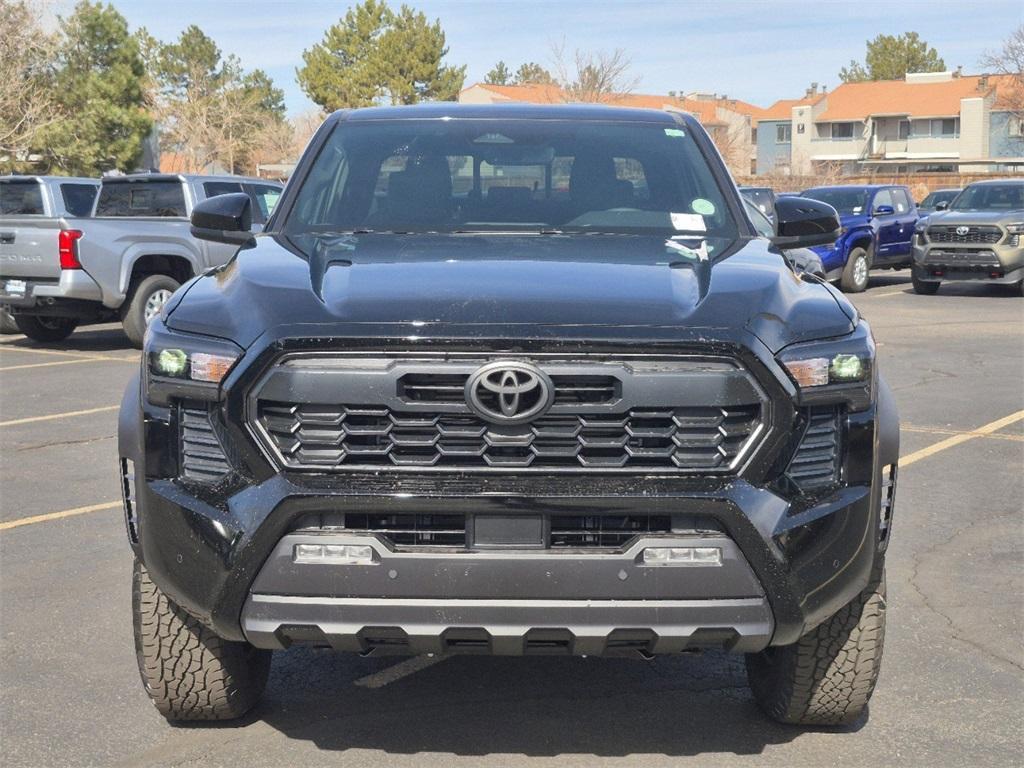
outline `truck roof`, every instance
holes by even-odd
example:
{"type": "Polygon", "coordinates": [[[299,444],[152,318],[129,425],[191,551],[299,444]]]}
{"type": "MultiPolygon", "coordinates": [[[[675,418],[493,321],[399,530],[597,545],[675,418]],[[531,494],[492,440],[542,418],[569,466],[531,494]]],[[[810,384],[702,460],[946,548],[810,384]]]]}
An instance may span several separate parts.
{"type": "Polygon", "coordinates": [[[117,176],[104,177],[101,181],[105,184],[116,183],[127,183],[153,181],[178,181],[183,182],[202,181],[225,181],[281,184],[277,181],[253,177],[234,175],[179,174],[175,173],[136,173],[117,176]]]}
{"type": "Polygon", "coordinates": [[[478,105],[449,102],[434,102],[414,105],[375,107],[353,110],[340,110],[331,115],[328,120],[362,121],[367,120],[399,120],[452,118],[457,119],[552,119],[627,122],[647,122],[673,125],[677,123],[675,115],[684,115],[660,110],[588,104],[498,104],[478,105]]]}
{"type": "Polygon", "coordinates": [[[85,183],[98,185],[101,181],[95,178],[49,175],[5,175],[0,177],[0,183],[16,181],[19,182],[27,181],[48,182],[60,182],[85,183]]]}

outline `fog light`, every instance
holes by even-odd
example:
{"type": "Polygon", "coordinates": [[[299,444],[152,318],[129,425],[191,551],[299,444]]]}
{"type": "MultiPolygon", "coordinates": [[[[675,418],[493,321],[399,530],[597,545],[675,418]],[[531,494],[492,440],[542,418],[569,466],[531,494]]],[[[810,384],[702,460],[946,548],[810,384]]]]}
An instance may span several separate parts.
{"type": "Polygon", "coordinates": [[[374,556],[372,547],[364,545],[303,544],[297,544],[294,548],[294,554],[293,558],[296,563],[323,564],[360,564],[365,565],[374,563],[374,556]]]}
{"type": "Polygon", "coordinates": [[[718,566],[722,564],[722,553],[720,548],[714,547],[662,547],[657,548],[646,548],[643,552],[643,564],[651,566],[718,566]]]}

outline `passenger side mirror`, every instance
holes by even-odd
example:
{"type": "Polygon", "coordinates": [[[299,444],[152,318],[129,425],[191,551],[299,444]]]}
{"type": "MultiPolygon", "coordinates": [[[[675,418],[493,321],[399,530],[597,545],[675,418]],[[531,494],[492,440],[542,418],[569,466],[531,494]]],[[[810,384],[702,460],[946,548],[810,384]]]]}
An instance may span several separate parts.
{"type": "Polygon", "coordinates": [[[893,206],[889,205],[878,205],[874,210],[874,215],[879,216],[892,215],[895,211],[893,206]]]}
{"type": "Polygon", "coordinates": [[[949,205],[949,201],[943,201],[936,204],[935,209],[937,211],[942,211],[948,209],[949,205]]]}
{"type": "Polygon", "coordinates": [[[835,209],[827,204],[816,200],[794,196],[778,198],[776,205],[776,234],[771,240],[774,245],[781,249],[805,248],[813,246],[831,244],[837,239],[840,233],[839,216],[835,209]]]}
{"type": "Polygon", "coordinates": [[[252,213],[251,200],[246,193],[231,193],[216,196],[200,202],[194,207],[191,217],[191,233],[196,238],[213,242],[237,245],[245,245],[253,240],[252,225],[252,213]]]}

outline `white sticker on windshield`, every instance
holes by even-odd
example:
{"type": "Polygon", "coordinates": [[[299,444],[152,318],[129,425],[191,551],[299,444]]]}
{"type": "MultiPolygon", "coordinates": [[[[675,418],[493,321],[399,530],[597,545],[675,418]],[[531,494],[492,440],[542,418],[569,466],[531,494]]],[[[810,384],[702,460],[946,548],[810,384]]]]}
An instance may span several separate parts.
{"type": "Polygon", "coordinates": [[[675,230],[679,231],[694,232],[705,232],[706,228],[703,216],[696,214],[670,212],[670,216],[672,224],[675,230]]]}
{"type": "Polygon", "coordinates": [[[691,202],[691,209],[696,213],[706,216],[713,216],[716,210],[714,205],[711,201],[701,198],[697,198],[691,202]]]}
{"type": "Polygon", "coordinates": [[[672,128],[665,128],[664,132],[666,136],[675,137],[685,137],[685,133],[682,129],[672,128]]]}

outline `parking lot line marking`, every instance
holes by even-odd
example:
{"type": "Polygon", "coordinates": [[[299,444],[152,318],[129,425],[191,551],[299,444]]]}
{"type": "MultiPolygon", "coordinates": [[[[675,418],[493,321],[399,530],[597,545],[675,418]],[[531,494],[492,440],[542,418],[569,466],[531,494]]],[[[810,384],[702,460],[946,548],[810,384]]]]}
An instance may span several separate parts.
{"type": "Polygon", "coordinates": [[[898,295],[902,295],[906,293],[906,288],[902,288],[899,290],[885,293],[869,294],[867,295],[877,298],[889,297],[898,295]]]}
{"type": "Polygon", "coordinates": [[[380,688],[444,660],[447,657],[439,656],[415,656],[378,672],[371,674],[354,681],[354,685],[372,689],[380,688]]]}
{"type": "Polygon", "coordinates": [[[107,406],[81,410],[44,415],[10,420],[0,422],[0,427],[20,425],[23,424],[87,415],[115,410],[119,409],[120,405],[107,406]]]}
{"type": "Polygon", "coordinates": [[[74,364],[89,363],[94,361],[89,359],[77,358],[70,360],[61,360],[42,363],[26,364],[22,364],[0,367],[0,372],[5,371],[10,371],[55,366],[70,364],[74,364]]]}
{"type": "Polygon", "coordinates": [[[985,425],[972,431],[954,435],[901,458],[899,463],[902,468],[947,449],[979,437],[989,436],[994,432],[1018,421],[1024,420],[1024,409],[985,425]]]}
{"type": "Polygon", "coordinates": [[[0,523],[0,532],[20,527],[89,513],[109,510],[121,507],[121,502],[117,501],[91,505],[17,519],[0,523]]]}
{"type": "Polygon", "coordinates": [[[968,431],[926,427],[922,427],[911,425],[901,425],[901,431],[918,433],[948,435],[969,435],[976,437],[1024,442],[1024,435],[993,433],[978,434],[976,431],[968,431]]]}
{"type": "Polygon", "coordinates": [[[86,353],[75,351],[68,351],[41,349],[8,345],[0,345],[0,352],[5,352],[22,353],[53,356],[72,357],[87,360],[104,360],[125,361],[138,359],[134,356],[128,358],[109,355],[86,353]]]}

